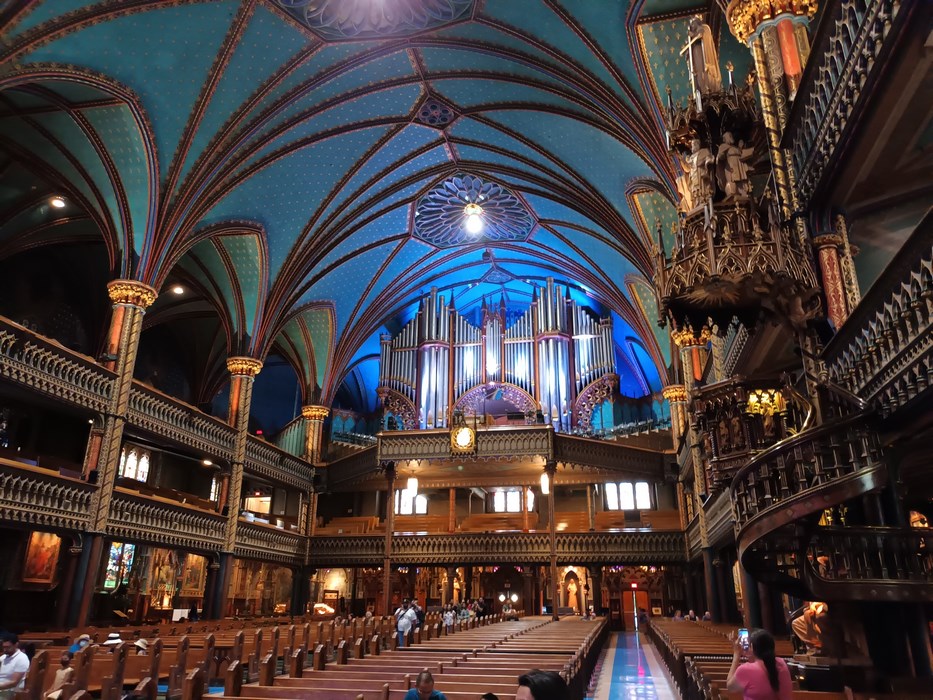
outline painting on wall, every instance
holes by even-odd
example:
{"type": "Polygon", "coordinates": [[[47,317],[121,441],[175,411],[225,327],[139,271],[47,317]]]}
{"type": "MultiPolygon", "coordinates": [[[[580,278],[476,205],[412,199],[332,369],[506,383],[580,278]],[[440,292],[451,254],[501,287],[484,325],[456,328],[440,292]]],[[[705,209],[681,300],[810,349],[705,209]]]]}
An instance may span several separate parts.
{"type": "Polygon", "coordinates": [[[59,536],[52,533],[33,531],[28,541],[22,579],[24,583],[52,584],[54,578],[60,550],[61,540],[59,536]]]}
{"type": "Polygon", "coordinates": [[[192,554],[188,554],[185,561],[184,574],[180,593],[182,596],[195,597],[203,596],[206,574],[206,560],[203,556],[192,554]]]}

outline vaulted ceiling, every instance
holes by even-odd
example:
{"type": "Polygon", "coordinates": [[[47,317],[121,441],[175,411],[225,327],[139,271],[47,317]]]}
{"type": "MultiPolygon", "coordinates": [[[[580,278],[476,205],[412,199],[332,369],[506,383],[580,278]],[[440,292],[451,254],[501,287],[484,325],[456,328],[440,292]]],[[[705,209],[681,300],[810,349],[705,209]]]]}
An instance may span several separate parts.
{"type": "MultiPolygon", "coordinates": [[[[221,0],[211,2],[42,0],[30,3],[0,2],[0,208],[0,256],[70,240],[104,240],[113,276],[133,277],[161,289],[174,278],[192,279],[203,301],[220,316],[228,353],[263,356],[273,348],[294,364],[305,389],[326,401],[378,351],[378,333],[410,315],[419,297],[435,285],[464,310],[488,297],[527,305],[535,286],[552,276],[616,322],[617,351],[644,392],[666,379],[668,340],[656,326],[649,251],[657,221],[671,227],[672,174],[659,117],[659,100],[668,85],[676,98],[689,88],[681,51],[687,15],[708,10],[705,4],[670,0],[221,0]],[[479,237],[463,236],[452,204],[469,187],[487,194],[489,225],[479,237]],[[54,192],[65,195],[67,206],[56,211],[47,201],[54,192]]],[[[149,322],[195,312],[198,305],[162,298],[149,322]]],[[[747,63],[747,53],[721,31],[723,57],[747,63]]],[[[373,389],[358,375],[352,382],[360,393],[373,389]]]]}

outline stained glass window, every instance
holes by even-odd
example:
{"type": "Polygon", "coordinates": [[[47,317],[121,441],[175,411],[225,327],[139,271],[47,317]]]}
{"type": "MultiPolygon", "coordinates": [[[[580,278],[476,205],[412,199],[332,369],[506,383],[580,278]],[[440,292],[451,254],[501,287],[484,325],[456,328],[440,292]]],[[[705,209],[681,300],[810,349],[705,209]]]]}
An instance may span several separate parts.
{"type": "Polygon", "coordinates": [[[128,583],[135,553],[135,545],[123,543],[113,542],[110,548],[104,582],[104,589],[113,589],[122,583],[128,583]]]}
{"type": "Polygon", "coordinates": [[[121,452],[120,462],[118,472],[118,476],[143,482],[147,481],[150,467],[151,456],[151,452],[135,446],[124,446],[121,452]]]}

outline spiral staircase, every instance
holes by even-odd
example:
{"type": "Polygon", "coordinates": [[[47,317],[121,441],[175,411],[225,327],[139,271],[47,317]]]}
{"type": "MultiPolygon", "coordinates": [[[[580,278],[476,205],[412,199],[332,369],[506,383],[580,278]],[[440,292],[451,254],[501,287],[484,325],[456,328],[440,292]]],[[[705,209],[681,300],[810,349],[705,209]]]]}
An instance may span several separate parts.
{"type": "Polygon", "coordinates": [[[821,525],[825,511],[880,491],[887,485],[888,475],[872,412],[859,402],[852,407],[838,409],[816,426],[809,418],[801,431],[758,454],[734,476],[731,486],[738,554],[746,570],[756,579],[804,600],[845,601],[928,601],[933,593],[933,530],[920,530],[907,527],[821,525]]]}

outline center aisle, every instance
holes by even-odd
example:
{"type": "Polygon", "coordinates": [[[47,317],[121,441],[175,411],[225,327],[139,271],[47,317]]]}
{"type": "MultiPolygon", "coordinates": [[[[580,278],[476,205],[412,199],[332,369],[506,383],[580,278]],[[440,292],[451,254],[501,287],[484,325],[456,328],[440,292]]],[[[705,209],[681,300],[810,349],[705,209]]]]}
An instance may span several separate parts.
{"type": "Polygon", "coordinates": [[[671,685],[653,647],[644,636],[633,632],[612,633],[609,642],[610,646],[597,683],[597,688],[594,700],[674,700],[679,697],[671,685]]]}

